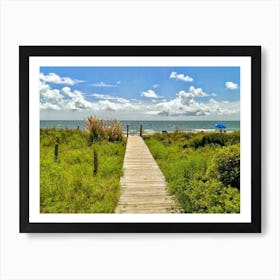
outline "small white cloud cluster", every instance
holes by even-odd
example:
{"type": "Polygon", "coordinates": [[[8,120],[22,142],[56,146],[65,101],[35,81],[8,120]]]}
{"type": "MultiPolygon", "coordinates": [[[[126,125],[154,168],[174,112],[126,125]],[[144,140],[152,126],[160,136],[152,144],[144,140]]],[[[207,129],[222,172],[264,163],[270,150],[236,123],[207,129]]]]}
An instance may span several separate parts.
{"type": "Polygon", "coordinates": [[[42,74],[44,73],[40,73],[40,80],[43,82],[51,83],[55,84],[59,84],[72,85],[76,84],[81,81],[70,79],[72,78],[66,77],[61,77],[58,75],[54,73],[50,73],[47,75],[42,74]]]}
{"type": "Polygon", "coordinates": [[[119,80],[116,85],[114,84],[108,84],[102,81],[101,82],[93,84],[91,85],[94,87],[109,87],[107,88],[114,87],[119,87],[117,86],[121,83],[120,82],[119,80]]]}
{"type": "Polygon", "coordinates": [[[114,112],[121,111],[132,111],[136,109],[136,107],[130,103],[124,103],[112,102],[108,100],[101,100],[93,104],[96,106],[95,110],[98,111],[116,111],[114,112]]]}
{"type": "Polygon", "coordinates": [[[227,89],[234,90],[238,89],[238,84],[235,83],[230,81],[227,81],[225,84],[227,89]]]}
{"type": "Polygon", "coordinates": [[[142,92],[141,95],[142,96],[149,98],[159,98],[161,97],[157,95],[153,90],[149,89],[150,90],[144,91],[142,92]]]}
{"type": "Polygon", "coordinates": [[[92,96],[98,99],[107,100],[111,100],[115,101],[119,103],[126,104],[124,103],[128,103],[131,102],[127,99],[118,97],[110,96],[112,95],[102,94],[95,93],[93,94],[92,95],[92,96]]]}
{"type": "Polygon", "coordinates": [[[180,80],[186,82],[193,82],[194,79],[193,78],[189,76],[185,76],[184,74],[177,74],[177,72],[171,72],[170,76],[168,76],[172,79],[180,80]]]}

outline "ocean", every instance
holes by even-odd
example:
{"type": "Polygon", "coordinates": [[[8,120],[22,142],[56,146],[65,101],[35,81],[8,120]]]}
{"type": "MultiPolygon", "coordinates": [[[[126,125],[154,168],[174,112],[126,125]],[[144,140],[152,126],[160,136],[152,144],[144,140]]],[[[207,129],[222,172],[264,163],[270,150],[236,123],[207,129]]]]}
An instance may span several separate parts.
{"type": "MultiPolygon", "coordinates": [[[[168,132],[176,131],[176,130],[188,132],[209,131],[215,131],[214,124],[221,123],[227,126],[226,131],[240,131],[240,121],[132,121],[127,120],[121,121],[123,128],[123,130],[126,134],[126,126],[129,125],[129,134],[138,134],[140,129],[141,124],[143,128],[143,133],[147,134],[157,132],[167,131],[168,132]]],[[[84,120],[40,120],[40,128],[45,128],[68,129],[75,129],[78,127],[83,130],[84,120]]]]}

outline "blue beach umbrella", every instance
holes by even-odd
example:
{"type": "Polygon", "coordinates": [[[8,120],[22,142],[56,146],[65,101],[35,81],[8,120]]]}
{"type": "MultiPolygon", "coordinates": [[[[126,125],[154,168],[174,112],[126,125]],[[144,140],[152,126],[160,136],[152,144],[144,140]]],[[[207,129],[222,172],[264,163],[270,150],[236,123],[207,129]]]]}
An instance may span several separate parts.
{"type": "Polygon", "coordinates": [[[222,124],[215,124],[214,126],[217,128],[221,129],[225,129],[226,127],[226,125],[222,124]]]}

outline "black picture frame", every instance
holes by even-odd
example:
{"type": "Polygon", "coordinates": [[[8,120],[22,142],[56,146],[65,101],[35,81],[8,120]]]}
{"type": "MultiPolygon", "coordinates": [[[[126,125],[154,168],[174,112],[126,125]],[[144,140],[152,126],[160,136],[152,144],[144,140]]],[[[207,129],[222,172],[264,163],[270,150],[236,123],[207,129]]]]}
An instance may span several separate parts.
{"type": "Polygon", "coordinates": [[[20,232],[23,233],[208,233],[218,232],[222,233],[261,233],[261,46],[19,46],[19,95],[20,103],[19,107],[20,125],[20,232]],[[251,58],[251,171],[251,223],[161,223],[115,223],[33,223],[29,221],[29,182],[31,179],[29,173],[29,110],[33,110],[29,106],[29,58],[33,56],[146,56],[247,56],[251,58]]]}

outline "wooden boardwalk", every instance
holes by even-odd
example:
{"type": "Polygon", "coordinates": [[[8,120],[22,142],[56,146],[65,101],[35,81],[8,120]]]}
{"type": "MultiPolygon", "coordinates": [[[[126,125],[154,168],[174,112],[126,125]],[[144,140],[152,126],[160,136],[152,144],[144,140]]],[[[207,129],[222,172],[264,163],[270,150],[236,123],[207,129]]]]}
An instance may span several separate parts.
{"type": "Polygon", "coordinates": [[[121,193],[119,201],[115,211],[117,213],[174,213],[178,212],[173,197],[168,194],[166,180],[142,138],[138,136],[128,136],[127,144],[123,166],[123,176],[120,181],[121,189],[121,193]]]}

